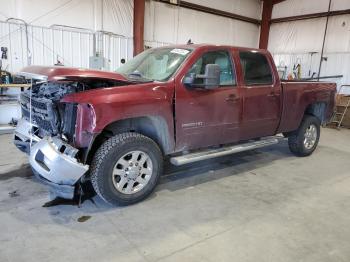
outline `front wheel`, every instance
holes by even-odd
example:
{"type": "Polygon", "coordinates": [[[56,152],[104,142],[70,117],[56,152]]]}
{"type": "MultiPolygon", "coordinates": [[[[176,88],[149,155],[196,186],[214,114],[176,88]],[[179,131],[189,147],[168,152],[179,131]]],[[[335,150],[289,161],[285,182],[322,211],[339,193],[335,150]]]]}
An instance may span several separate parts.
{"type": "Polygon", "coordinates": [[[289,147],[291,152],[297,156],[306,156],[311,155],[316,148],[318,144],[320,135],[320,123],[319,119],[313,116],[309,115],[305,115],[299,128],[288,136],[288,141],[289,147]]]}
{"type": "Polygon", "coordinates": [[[153,140],[138,133],[124,133],[114,136],[103,143],[96,153],[91,165],[91,179],[93,187],[97,194],[105,201],[114,205],[129,205],[140,201],[146,198],[154,189],[162,172],[163,162],[162,154],[158,146],[153,140]]]}

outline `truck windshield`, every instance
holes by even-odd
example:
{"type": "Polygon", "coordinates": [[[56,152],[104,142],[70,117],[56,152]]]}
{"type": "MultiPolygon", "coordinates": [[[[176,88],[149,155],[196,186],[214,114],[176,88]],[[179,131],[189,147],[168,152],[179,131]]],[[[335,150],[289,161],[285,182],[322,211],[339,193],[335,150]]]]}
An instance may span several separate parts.
{"type": "Polygon", "coordinates": [[[191,51],[190,49],[172,48],[159,48],[157,49],[150,49],[141,53],[116,70],[116,72],[121,74],[130,79],[138,81],[165,81],[172,77],[172,76],[189,54],[191,51]]]}

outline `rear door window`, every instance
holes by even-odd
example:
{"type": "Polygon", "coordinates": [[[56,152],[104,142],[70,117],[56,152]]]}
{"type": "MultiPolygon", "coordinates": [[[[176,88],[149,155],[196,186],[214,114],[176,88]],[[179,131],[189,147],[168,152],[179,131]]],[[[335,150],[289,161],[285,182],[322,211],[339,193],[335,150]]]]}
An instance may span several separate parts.
{"type": "Polygon", "coordinates": [[[246,85],[271,85],[273,82],[272,72],[269,64],[267,59],[265,55],[255,52],[243,51],[239,53],[241,66],[243,71],[244,79],[246,85]]]}

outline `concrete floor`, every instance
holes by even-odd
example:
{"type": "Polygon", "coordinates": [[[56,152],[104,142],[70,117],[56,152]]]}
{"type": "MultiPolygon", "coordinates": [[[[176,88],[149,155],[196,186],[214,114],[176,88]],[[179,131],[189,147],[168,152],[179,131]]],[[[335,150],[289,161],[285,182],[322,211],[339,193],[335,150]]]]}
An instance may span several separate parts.
{"type": "Polygon", "coordinates": [[[181,168],[168,167],[166,173],[156,191],[149,199],[133,206],[116,208],[104,204],[98,197],[85,201],[80,208],[73,205],[61,205],[50,207],[41,207],[49,199],[46,187],[37,182],[31,175],[26,156],[18,151],[12,144],[10,135],[0,135],[0,261],[198,261],[292,261],[328,261],[350,261],[350,130],[323,129],[320,144],[316,152],[308,158],[297,158],[290,154],[286,143],[259,150],[217,159],[181,168]]]}

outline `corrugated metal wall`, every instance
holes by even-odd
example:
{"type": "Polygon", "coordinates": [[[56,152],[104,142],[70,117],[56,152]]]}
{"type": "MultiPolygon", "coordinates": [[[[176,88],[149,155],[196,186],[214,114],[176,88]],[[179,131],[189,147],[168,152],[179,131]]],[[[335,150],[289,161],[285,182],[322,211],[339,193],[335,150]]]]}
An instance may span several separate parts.
{"type": "MultiPolygon", "coordinates": [[[[299,52],[301,53],[272,53],[276,64],[280,68],[287,67],[286,74],[287,75],[292,73],[295,66],[299,64],[301,65],[301,77],[306,78],[317,77],[319,66],[321,53],[305,52],[306,53],[299,52]]],[[[323,61],[320,76],[330,76],[343,75],[343,77],[332,78],[322,79],[319,81],[327,81],[336,82],[339,90],[341,85],[350,83],[350,75],[349,71],[350,65],[350,53],[344,52],[338,53],[324,53],[323,57],[326,57],[327,61],[323,61]]]]}
{"type": "Polygon", "coordinates": [[[119,36],[114,34],[103,32],[101,33],[102,43],[102,50],[101,52],[104,57],[108,58],[109,62],[109,69],[112,71],[116,70],[117,68],[121,66],[121,59],[123,58],[127,61],[133,57],[133,38],[129,37],[130,38],[119,36]]]}
{"type": "MultiPolygon", "coordinates": [[[[194,11],[189,9],[151,0],[152,1],[146,1],[145,14],[145,35],[146,45],[154,47],[161,45],[163,43],[184,44],[190,39],[195,43],[224,44],[251,47],[257,47],[259,38],[259,26],[254,24],[202,12],[194,11]]],[[[259,19],[261,15],[261,1],[253,0],[219,0],[215,1],[205,0],[189,0],[189,2],[217,9],[244,15],[254,18],[259,19]]]]}
{"type": "Polygon", "coordinates": [[[144,43],[145,47],[148,48],[153,48],[165,46],[170,45],[172,45],[172,43],[165,42],[153,41],[145,40],[144,43]]]}
{"type": "Polygon", "coordinates": [[[28,64],[37,65],[54,65],[59,61],[66,66],[89,68],[89,57],[93,55],[94,51],[94,40],[96,37],[96,51],[109,60],[109,69],[114,70],[120,66],[120,59],[123,58],[127,60],[132,58],[133,48],[132,38],[120,36],[111,33],[103,32],[94,33],[86,29],[72,28],[58,26],[50,28],[45,27],[28,25],[18,22],[6,22],[0,21],[0,47],[8,47],[8,59],[3,61],[3,68],[15,73],[28,64]]]}
{"type": "MultiPolygon", "coordinates": [[[[273,53],[277,65],[287,66],[288,73],[292,73],[294,65],[301,63],[301,69],[302,77],[310,77],[309,71],[318,73],[323,40],[326,22],[326,17],[313,19],[281,23],[273,24],[271,26],[268,49],[273,53]]],[[[343,75],[343,78],[329,79],[324,79],[327,81],[333,81],[338,83],[338,87],[343,84],[350,84],[350,15],[340,15],[329,18],[328,26],[323,55],[326,59],[322,63],[320,76],[339,75],[343,75]]],[[[288,0],[274,6],[272,18],[276,18],[321,12],[327,12],[329,3],[329,0],[311,0],[307,1],[301,0],[288,0]]],[[[350,0],[333,0],[330,7],[330,11],[350,9],[350,0]]]]}
{"type": "MultiPolygon", "coordinates": [[[[108,59],[108,69],[113,71],[121,65],[120,60],[123,58],[127,60],[133,57],[133,38],[121,36],[108,32],[93,32],[86,29],[82,29],[63,26],[54,26],[50,28],[39,26],[29,25],[27,26],[21,22],[8,22],[0,21],[0,47],[8,47],[7,59],[2,59],[2,69],[12,72],[17,72],[27,65],[44,65],[51,66],[59,62],[65,66],[85,68],[89,68],[89,57],[93,55],[95,50],[102,56],[108,59]]],[[[20,109],[19,104],[15,101],[0,104],[0,124],[6,124],[10,122],[12,118],[16,119],[20,118],[20,109]]],[[[6,95],[17,96],[20,92],[20,88],[11,88],[4,91],[6,95]]]]}

